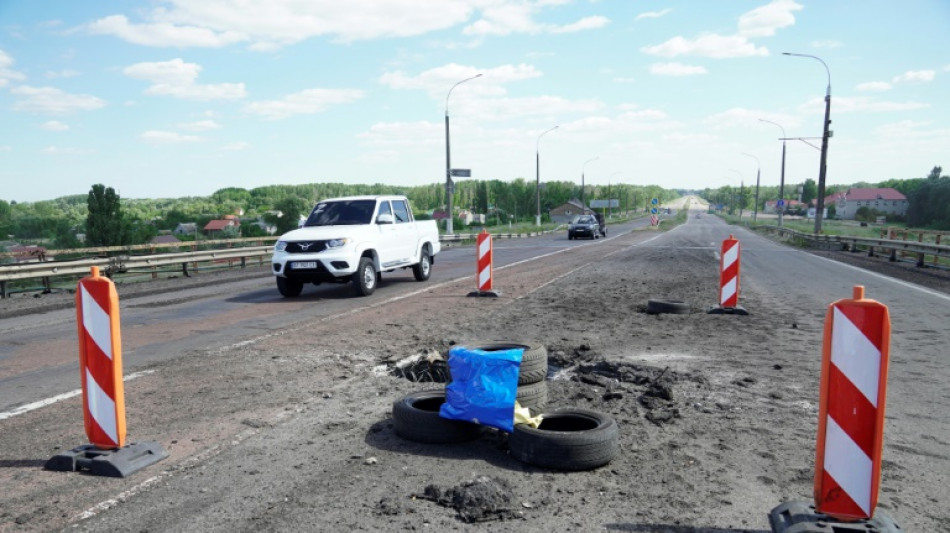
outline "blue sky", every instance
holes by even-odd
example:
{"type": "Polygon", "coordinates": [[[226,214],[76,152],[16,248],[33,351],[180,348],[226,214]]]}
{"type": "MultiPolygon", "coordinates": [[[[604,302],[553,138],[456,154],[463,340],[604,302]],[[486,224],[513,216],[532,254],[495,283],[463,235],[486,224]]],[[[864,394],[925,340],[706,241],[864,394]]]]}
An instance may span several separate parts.
{"type": "MultiPolygon", "coordinates": [[[[790,52],[819,56],[831,72],[833,136],[829,147],[828,184],[925,176],[936,164],[950,169],[950,6],[946,0],[635,1],[631,0],[160,0],[148,1],[0,0],[0,200],[33,201],[86,192],[95,182],[114,187],[125,198],[205,196],[220,188],[325,182],[416,185],[445,182],[445,99],[456,81],[483,74],[454,88],[448,101],[453,168],[469,168],[476,179],[534,179],[539,151],[541,178],[603,184],[620,182],[690,189],[754,183],[759,164],[764,186],[779,182],[782,129],[788,137],[820,137],[827,74],[815,59],[781,55],[790,52]]],[[[800,141],[788,142],[787,184],[818,178],[819,150],[800,141]]]]}

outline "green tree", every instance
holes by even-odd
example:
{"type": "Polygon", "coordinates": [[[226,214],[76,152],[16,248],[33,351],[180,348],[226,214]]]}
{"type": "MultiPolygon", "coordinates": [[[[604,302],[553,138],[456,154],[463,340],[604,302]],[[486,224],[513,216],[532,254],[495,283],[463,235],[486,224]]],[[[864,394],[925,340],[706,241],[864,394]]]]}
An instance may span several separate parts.
{"type": "Polygon", "coordinates": [[[297,228],[300,216],[306,213],[309,208],[309,203],[299,197],[292,196],[288,196],[275,203],[273,208],[281,213],[280,216],[269,214],[263,215],[267,222],[276,226],[278,235],[282,234],[297,228]]]}
{"type": "Polygon", "coordinates": [[[87,199],[88,214],[86,220],[86,242],[88,246],[112,246],[125,244],[124,228],[120,198],[113,188],[99,184],[92,186],[87,199]]]}
{"type": "Polygon", "coordinates": [[[817,188],[816,182],[812,179],[808,179],[803,183],[802,196],[801,201],[807,206],[812,200],[816,198],[818,193],[817,188]]]}

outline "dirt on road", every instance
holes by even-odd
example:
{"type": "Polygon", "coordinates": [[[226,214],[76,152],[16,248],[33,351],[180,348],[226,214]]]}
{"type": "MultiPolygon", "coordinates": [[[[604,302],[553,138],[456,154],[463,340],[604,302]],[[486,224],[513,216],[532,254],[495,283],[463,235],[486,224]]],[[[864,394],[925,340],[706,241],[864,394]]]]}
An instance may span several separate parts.
{"type": "MultiPolygon", "coordinates": [[[[768,531],[767,512],[784,501],[811,499],[823,308],[805,312],[749,291],[744,307],[770,310],[745,316],[707,315],[704,309],[717,300],[718,279],[710,273],[711,251],[634,247],[653,233],[637,232],[607,242],[561,253],[556,261],[536,262],[498,272],[501,298],[465,298],[470,283],[445,284],[412,297],[371,306],[215,350],[179,354],[126,385],[130,437],[161,442],[171,457],[125,480],[42,471],[45,459],[84,440],[76,398],[0,422],[3,434],[0,455],[0,531],[90,530],[95,531],[610,531],[715,533],[768,531]],[[620,429],[619,454],[608,465],[591,471],[565,472],[524,465],[508,454],[507,433],[491,430],[476,441],[450,445],[417,443],[401,439],[392,431],[392,401],[412,391],[440,388],[443,383],[408,380],[396,365],[412,356],[444,355],[450,349],[497,339],[542,343],[549,353],[548,406],[589,408],[613,416],[620,429]],[[680,299],[692,306],[689,314],[646,314],[650,298],[680,299]]],[[[907,532],[942,522],[932,503],[889,492],[889,475],[900,475],[899,466],[885,462],[881,508],[900,518],[907,532]]]]}

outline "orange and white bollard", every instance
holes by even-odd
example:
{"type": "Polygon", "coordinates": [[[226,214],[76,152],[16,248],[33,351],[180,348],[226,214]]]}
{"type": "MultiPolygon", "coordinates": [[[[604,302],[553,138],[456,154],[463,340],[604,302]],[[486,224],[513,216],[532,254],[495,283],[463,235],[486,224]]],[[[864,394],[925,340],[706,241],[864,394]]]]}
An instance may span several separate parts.
{"type": "Polygon", "coordinates": [[[864,298],[864,286],[855,286],[852,299],[839,300],[830,305],[826,316],[822,365],[814,494],[817,511],[841,520],[851,521],[871,518],[877,503],[880,482],[886,386],[889,359],[890,325],[888,308],[881,303],[864,298]]]}
{"type": "Polygon", "coordinates": [[[712,314],[738,314],[745,315],[749,313],[738,304],[741,250],[740,242],[732,235],[724,240],[721,247],[719,271],[720,275],[719,288],[719,304],[707,311],[712,314]]]}
{"type": "Polygon", "coordinates": [[[488,296],[495,297],[500,294],[493,290],[492,280],[493,276],[492,237],[490,233],[483,229],[481,233],[477,235],[476,246],[477,254],[476,271],[476,291],[470,292],[467,296],[488,296]]]}
{"type": "Polygon", "coordinates": [[[81,381],[83,393],[83,409],[85,430],[90,442],[100,449],[116,449],[125,445],[126,431],[118,297],[114,284],[110,279],[99,276],[98,267],[92,266],[91,276],[79,280],[76,296],[81,381]]]}
{"type": "Polygon", "coordinates": [[[904,531],[885,511],[875,510],[880,484],[887,373],[889,360],[890,328],[889,310],[884,304],[864,298],[864,286],[854,286],[852,299],[843,299],[830,304],[826,316],[823,345],[814,490],[814,504],[804,501],[782,503],[770,512],[769,518],[773,533],[783,533],[832,530],[841,532],[876,531],[883,533],[897,533],[904,531]]]}
{"type": "Polygon", "coordinates": [[[167,453],[155,442],[138,442],[126,446],[126,429],[118,297],[114,284],[110,279],[100,276],[98,267],[91,266],[91,275],[79,280],[76,296],[84,427],[90,443],[57,455],[47,461],[45,468],[58,471],[88,470],[91,474],[112,477],[123,477],[167,457],[167,453]]]}

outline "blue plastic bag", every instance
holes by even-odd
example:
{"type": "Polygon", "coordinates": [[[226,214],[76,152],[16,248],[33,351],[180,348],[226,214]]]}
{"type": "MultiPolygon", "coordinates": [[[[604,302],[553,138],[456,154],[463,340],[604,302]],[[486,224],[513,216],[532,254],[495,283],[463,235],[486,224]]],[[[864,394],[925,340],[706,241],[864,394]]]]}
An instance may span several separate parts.
{"type": "Polygon", "coordinates": [[[509,432],[513,431],[515,404],[519,371],[524,349],[520,348],[488,351],[461,347],[457,346],[450,349],[448,362],[452,380],[446,387],[446,399],[440,409],[440,416],[447,419],[462,420],[493,427],[509,432]]]}

